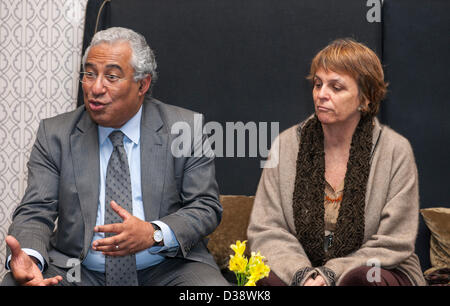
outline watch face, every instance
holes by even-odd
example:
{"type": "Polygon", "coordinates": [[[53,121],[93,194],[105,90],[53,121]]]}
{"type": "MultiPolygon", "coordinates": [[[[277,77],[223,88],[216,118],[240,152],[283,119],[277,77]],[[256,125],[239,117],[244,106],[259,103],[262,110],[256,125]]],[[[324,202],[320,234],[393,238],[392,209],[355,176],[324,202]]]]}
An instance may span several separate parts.
{"type": "Polygon", "coordinates": [[[156,242],[158,243],[162,241],[163,239],[162,231],[160,230],[156,230],[154,233],[153,237],[155,241],[156,242]]]}

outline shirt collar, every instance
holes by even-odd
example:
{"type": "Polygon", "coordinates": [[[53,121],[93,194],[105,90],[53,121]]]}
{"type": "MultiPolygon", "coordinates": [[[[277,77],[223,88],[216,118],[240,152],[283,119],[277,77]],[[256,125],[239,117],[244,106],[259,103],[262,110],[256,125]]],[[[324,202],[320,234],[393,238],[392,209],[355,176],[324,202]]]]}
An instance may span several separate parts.
{"type": "Polygon", "coordinates": [[[140,136],[140,125],[142,113],[142,104],[139,111],[119,129],[115,129],[110,127],[98,126],[99,139],[100,147],[109,135],[111,133],[115,130],[119,130],[123,132],[134,144],[139,144],[140,136]]]}

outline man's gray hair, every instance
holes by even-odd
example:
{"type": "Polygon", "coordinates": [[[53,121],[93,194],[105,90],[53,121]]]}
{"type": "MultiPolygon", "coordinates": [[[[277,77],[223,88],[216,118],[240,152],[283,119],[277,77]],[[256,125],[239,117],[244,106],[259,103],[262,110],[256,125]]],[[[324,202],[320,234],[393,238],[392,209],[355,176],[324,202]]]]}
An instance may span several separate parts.
{"type": "Polygon", "coordinates": [[[136,82],[145,78],[147,74],[151,74],[151,83],[150,88],[147,93],[150,94],[152,88],[157,79],[157,73],[156,71],[157,65],[154,53],[148,45],[144,36],[130,29],[119,27],[114,27],[101,31],[97,32],[92,39],[90,45],[86,50],[82,60],[83,68],[84,69],[88,53],[93,46],[105,43],[113,44],[119,42],[128,42],[132,50],[131,63],[134,70],[134,79],[136,82]]]}

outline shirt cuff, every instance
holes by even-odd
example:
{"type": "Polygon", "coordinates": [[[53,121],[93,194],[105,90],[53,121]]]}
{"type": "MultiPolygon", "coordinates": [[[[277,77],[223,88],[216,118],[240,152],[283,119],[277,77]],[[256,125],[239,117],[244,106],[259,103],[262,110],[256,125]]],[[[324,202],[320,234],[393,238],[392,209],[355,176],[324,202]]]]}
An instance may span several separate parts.
{"type": "MultiPolygon", "coordinates": [[[[37,265],[42,273],[45,266],[45,261],[41,254],[38,252],[32,249],[26,248],[22,248],[22,252],[23,251],[28,255],[34,257],[38,260],[38,261],[37,265]]],[[[9,264],[11,259],[11,255],[9,255],[7,260],[6,263],[6,269],[9,270],[10,270],[10,268],[9,264]]]]}
{"type": "Polygon", "coordinates": [[[179,244],[175,236],[175,235],[168,225],[161,221],[151,221],[151,222],[159,227],[163,235],[163,239],[164,245],[162,246],[154,246],[149,249],[149,253],[156,254],[160,252],[167,251],[175,251],[179,246],[179,244]]]}

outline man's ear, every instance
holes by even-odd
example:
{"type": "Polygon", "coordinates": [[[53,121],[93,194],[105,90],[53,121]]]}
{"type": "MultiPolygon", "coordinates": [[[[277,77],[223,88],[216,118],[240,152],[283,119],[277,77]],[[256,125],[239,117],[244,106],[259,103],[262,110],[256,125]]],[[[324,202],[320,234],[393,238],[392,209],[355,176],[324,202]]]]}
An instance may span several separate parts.
{"type": "Polygon", "coordinates": [[[139,83],[140,83],[139,90],[139,96],[144,96],[149,89],[151,84],[151,76],[149,73],[145,78],[140,80],[139,83]]]}

